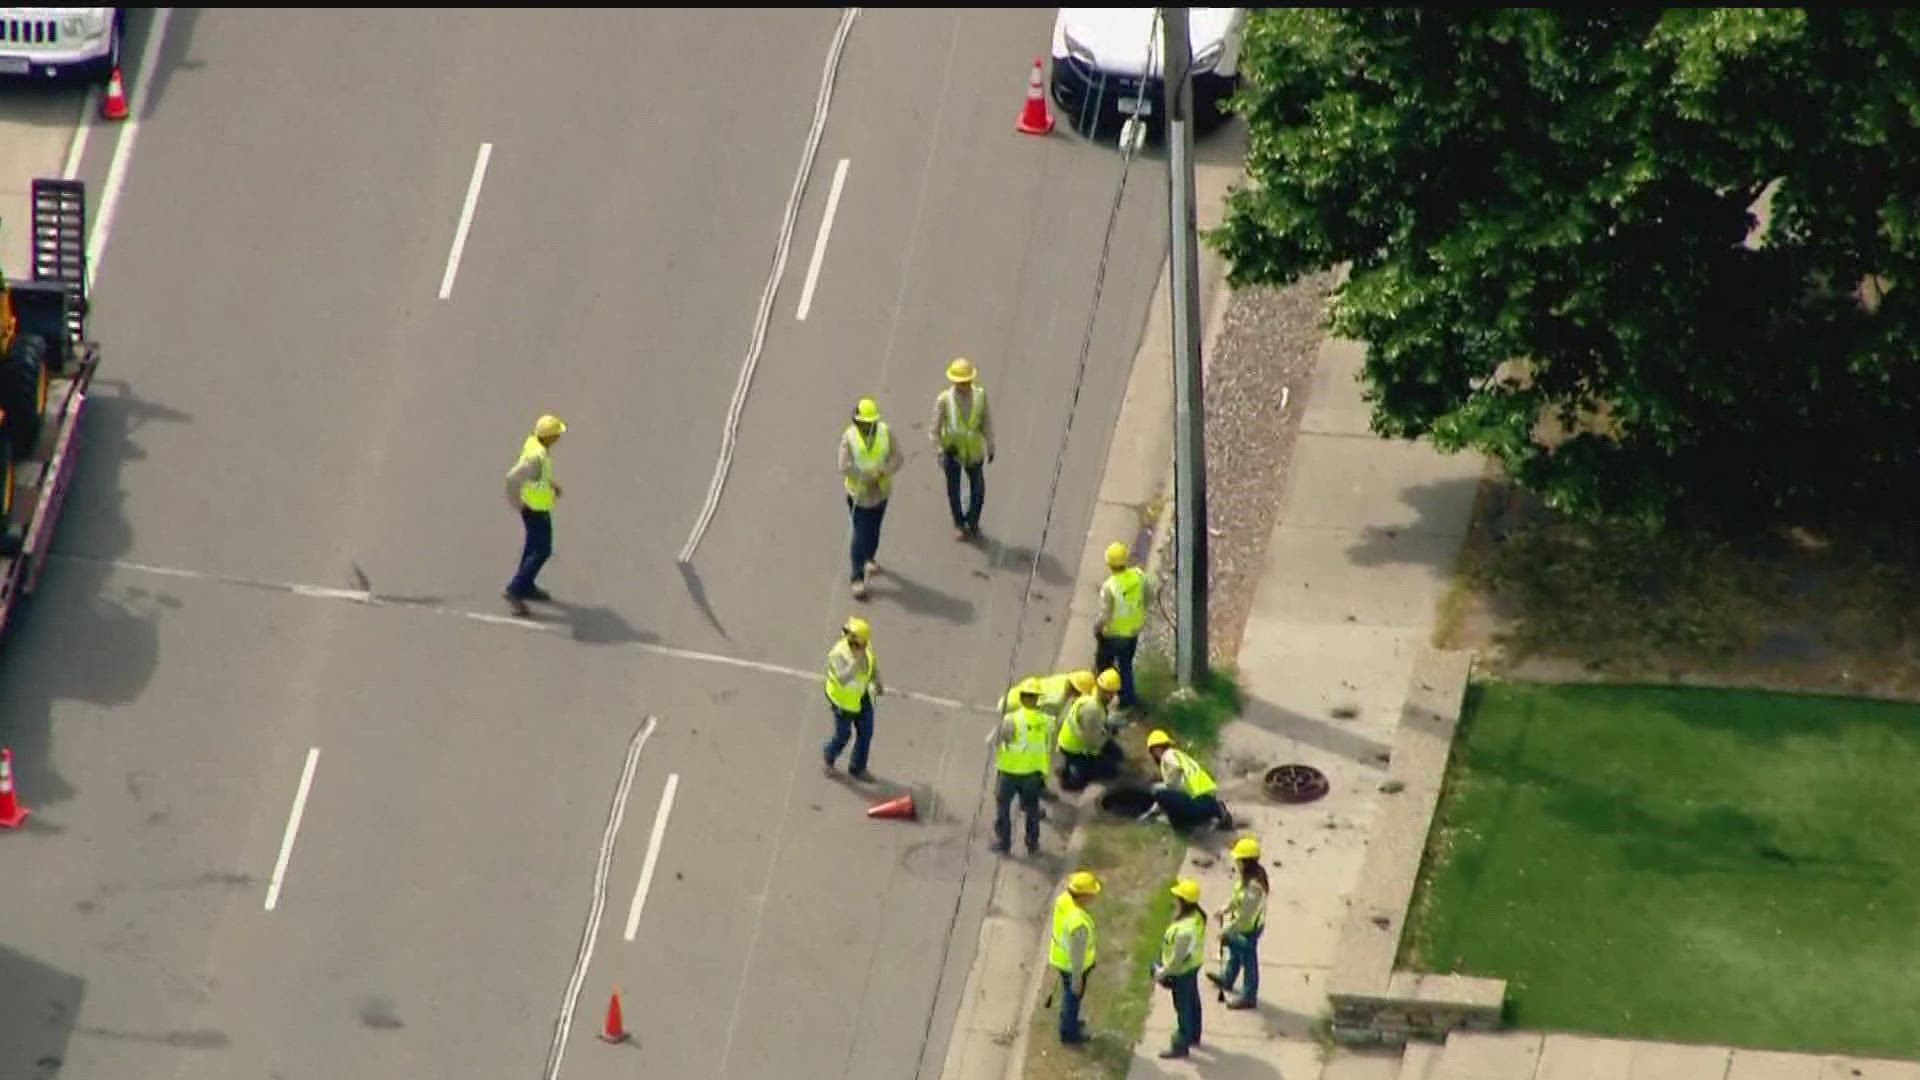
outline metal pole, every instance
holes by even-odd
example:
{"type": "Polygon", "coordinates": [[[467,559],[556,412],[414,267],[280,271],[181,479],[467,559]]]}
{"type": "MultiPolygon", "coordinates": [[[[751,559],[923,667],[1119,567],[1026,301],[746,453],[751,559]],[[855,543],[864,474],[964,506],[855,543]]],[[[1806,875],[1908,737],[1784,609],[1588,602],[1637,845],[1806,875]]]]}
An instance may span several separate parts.
{"type": "Polygon", "coordinates": [[[1172,348],[1176,374],[1176,530],[1179,588],[1176,609],[1176,674],[1180,686],[1193,687],[1208,668],[1208,545],[1200,307],[1192,139],[1191,51],[1187,8],[1164,8],[1162,51],[1169,155],[1171,258],[1172,348]]]}

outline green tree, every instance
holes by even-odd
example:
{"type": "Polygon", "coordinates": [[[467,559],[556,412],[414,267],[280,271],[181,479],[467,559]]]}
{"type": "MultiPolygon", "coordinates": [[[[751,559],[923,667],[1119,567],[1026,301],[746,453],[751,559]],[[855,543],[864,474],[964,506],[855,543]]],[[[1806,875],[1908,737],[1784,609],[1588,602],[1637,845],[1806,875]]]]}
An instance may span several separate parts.
{"type": "Polygon", "coordinates": [[[1346,9],[1263,9],[1248,20],[1238,109],[1249,124],[1248,179],[1212,240],[1230,261],[1233,282],[1279,284],[1345,263],[1351,270],[1333,305],[1333,329],[1369,345],[1364,379],[1377,433],[1488,452],[1519,482],[1565,512],[1659,522],[1679,508],[1781,512],[1913,504],[1920,489],[1920,276],[1920,14],[1890,9],[1346,9]],[[1771,221],[1760,242],[1754,205],[1770,198],[1771,221]]]}

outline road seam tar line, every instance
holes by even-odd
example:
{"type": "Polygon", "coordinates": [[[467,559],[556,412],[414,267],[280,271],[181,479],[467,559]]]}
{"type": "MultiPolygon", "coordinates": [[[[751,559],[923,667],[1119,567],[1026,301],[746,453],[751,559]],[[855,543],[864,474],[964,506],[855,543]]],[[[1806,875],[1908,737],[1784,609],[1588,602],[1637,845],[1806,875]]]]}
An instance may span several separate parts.
{"type": "Polygon", "coordinates": [[[291,809],[277,861],[271,877],[263,909],[270,912],[276,908],[294,845],[310,792],[320,751],[317,746],[309,750],[291,809]]]}
{"type": "Polygon", "coordinates": [[[624,939],[628,942],[634,941],[661,849],[679,779],[675,772],[668,777],[655,818],[637,887],[625,927],[624,939]]]}

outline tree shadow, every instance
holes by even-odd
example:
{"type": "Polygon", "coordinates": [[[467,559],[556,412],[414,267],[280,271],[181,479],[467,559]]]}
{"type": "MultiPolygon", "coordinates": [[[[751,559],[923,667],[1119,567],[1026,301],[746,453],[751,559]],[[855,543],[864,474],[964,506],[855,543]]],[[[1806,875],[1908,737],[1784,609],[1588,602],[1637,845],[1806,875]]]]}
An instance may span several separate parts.
{"type": "Polygon", "coordinates": [[[1400,565],[1425,566],[1450,575],[1459,559],[1482,479],[1477,475],[1433,482],[1408,489],[1402,495],[1402,501],[1414,510],[1416,519],[1405,526],[1365,528],[1359,541],[1349,547],[1347,556],[1355,565],[1373,567],[1400,565]]]}
{"type": "Polygon", "coordinates": [[[15,949],[0,944],[0,1075],[21,1080],[50,1080],[59,1075],[68,1057],[85,991],[84,979],[40,962],[15,949]]]}
{"type": "Polygon", "coordinates": [[[1263,730],[1336,755],[1358,764],[1371,765],[1380,761],[1382,756],[1391,753],[1391,743],[1377,741],[1339,727],[1334,723],[1283,708],[1261,698],[1250,695],[1245,698],[1239,719],[1263,730]]]}

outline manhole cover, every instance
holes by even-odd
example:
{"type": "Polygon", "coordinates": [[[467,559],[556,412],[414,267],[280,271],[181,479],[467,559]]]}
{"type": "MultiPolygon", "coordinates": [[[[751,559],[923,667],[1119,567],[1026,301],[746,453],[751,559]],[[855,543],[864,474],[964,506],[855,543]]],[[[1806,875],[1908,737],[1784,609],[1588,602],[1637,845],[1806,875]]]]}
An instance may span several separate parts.
{"type": "Polygon", "coordinates": [[[1104,812],[1117,817],[1137,818],[1155,805],[1151,792],[1140,788],[1119,788],[1107,792],[1100,797],[1099,805],[1104,812]]]}
{"type": "Polygon", "coordinates": [[[904,853],[901,862],[907,872],[919,878],[935,881],[955,881],[963,877],[965,866],[965,853],[957,843],[951,840],[916,843],[904,853]]]}
{"type": "Polygon", "coordinates": [[[1264,786],[1268,796],[1279,802],[1296,804],[1315,801],[1329,792],[1329,783],[1324,774],[1317,769],[1303,764],[1284,764],[1271,769],[1264,775],[1264,786]]]}

